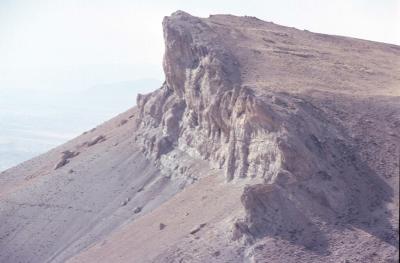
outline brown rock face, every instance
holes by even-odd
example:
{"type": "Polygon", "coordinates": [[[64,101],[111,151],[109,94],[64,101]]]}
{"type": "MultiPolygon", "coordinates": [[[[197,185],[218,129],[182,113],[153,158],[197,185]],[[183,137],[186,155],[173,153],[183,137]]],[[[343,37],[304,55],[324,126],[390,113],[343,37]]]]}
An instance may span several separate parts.
{"type": "Polygon", "coordinates": [[[0,177],[0,220],[0,254],[0,262],[285,262],[398,262],[398,239],[400,112],[400,46],[314,33],[281,26],[254,18],[223,15],[198,18],[179,11],[164,19],[165,54],[164,59],[165,82],[153,93],[137,96],[137,107],[46,154],[5,172],[0,177]],[[79,150],[79,155],[70,153],[72,149],[79,150]]]}

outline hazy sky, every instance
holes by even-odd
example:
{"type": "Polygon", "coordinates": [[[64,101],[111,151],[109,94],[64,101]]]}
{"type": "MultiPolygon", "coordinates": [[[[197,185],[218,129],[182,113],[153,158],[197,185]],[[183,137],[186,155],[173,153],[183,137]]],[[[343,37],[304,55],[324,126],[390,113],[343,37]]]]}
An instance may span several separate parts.
{"type": "Polygon", "coordinates": [[[234,0],[221,1],[211,0],[194,1],[188,0],[159,1],[119,0],[0,0],[0,89],[11,88],[65,88],[71,85],[78,87],[108,82],[129,80],[141,78],[151,78],[162,79],[161,63],[163,51],[163,44],[161,22],[163,17],[179,9],[198,16],[220,13],[229,13],[237,15],[249,15],[280,24],[317,32],[350,36],[390,43],[400,44],[400,0],[326,0],[283,0],[275,1],[265,0],[261,1],[249,0],[244,1],[234,0]]]}

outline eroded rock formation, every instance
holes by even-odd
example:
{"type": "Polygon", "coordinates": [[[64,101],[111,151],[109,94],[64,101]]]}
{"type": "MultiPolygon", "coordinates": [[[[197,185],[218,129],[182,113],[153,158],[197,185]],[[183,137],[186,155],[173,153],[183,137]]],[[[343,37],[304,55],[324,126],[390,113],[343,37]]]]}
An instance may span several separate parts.
{"type": "Polygon", "coordinates": [[[199,18],[179,11],[164,19],[165,54],[164,59],[165,82],[155,92],[137,96],[137,107],[45,154],[2,173],[0,177],[0,262],[266,262],[341,262],[392,262],[398,260],[398,208],[400,109],[399,98],[400,50],[398,46],[336,36],[323,35],[281,26],[254,18],[221,15],[199,18]]]}
{"type": "MultiPolygon", "coordinates": [[[[347,127],[338,121],[327,111],[311,102],[305,94],[278,92],[254,86],[244,85],[241,77],[243,68],[235,54],[208,21],[191,16],[183,12],[177,12],[173,16],[165,18],[163,23],[166,48],[164,59],[165,82],[160,89],[150,94],[138,96],[137,104],[140,111],[138,139],[143,145],[143,151],[161,166],[171,158],[167,155],[175,149],[185,152],[195,158],[200,158],[223,170],[227,181],[250,184],[243,192],[242,200],[247,216],[235,223],[233,237],[251,243],[266,235],[279,236],[296,241],[309,248],[316,248],[325,242],[315,237],[316,233],[322,231],[312,223],[318,217],[331,224],[344,226],[356,223],[367,229],[379,219],[370,213],[391,200],[392,192],[381,178],[377,178],[363,163],[347,127]]],[[[389,233],[394,231],[386,220],[380,224],[389,233]]],[[[388,233],[387,242],[394,244],[397,237],[388,233]]],[[[309,59],[313,56],[299,56],[304,59],[309,59]]]]}
{"type": "Polygon", "coordinates": [[[257,98],[251,89],[241,86],[240,67],[236,59],[207,24],[198,18],[179,12],[175,16],[165,19],[163,23],[166,43],[166,51],[164,59],[164,70],[166,74],[166,81],[160,89],[153,93],[143,96],[138,96],[137,104],[141,112],[140,126],[143,131],[144,150],[158,160],[174,148],[190,153],[194,157],[209,160],[216,166],[225,170],[227,180],[243,177],[257,177],[269,180],[275,176],[280,168],[282,160],[281,152],[279,148],[278,134],[282,132],[279,124],[280,120],[268,104],[257,98]]]}

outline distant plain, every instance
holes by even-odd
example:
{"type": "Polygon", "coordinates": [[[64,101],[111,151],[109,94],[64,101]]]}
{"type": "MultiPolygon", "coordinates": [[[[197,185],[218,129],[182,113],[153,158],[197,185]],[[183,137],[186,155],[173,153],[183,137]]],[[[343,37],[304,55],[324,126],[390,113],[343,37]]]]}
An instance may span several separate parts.
{"type": "Polygon", "coordinates": [[[29,89],[23,91],[16,89],[6,89],[0,90],[0,172],[40,154],[77,136],[81,133],[98,125],[135,104],[137,93],[145,93],[155,89],[162,83],[156,79],[141,79],[136,80],[97,85],[78,91],[74,90],[70,91],[39,92],[35,90],[29,89]]]}

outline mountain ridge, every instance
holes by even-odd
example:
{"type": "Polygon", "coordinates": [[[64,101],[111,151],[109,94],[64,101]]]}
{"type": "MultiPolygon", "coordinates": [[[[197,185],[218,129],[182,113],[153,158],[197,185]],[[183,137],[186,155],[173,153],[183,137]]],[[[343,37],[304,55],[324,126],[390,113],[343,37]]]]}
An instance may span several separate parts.
{"type": "Polygon", "coordinates": [[[0,193],[3,209],[0,246],[5,248],[0,257],[5,262],[194,262],[266,262],[327,262],[356,261],[371,262],[396,260],[398,249],[398,167],[397,163],[400,122],[400,106],[398,102],[400,50],[397,46],[302,31],[265,22],[256,18],[221,15],[201,19],[179,11],[164,19],[163,24],[166,49],[163,64],[166,80],[160,88],[151,93],[138,96],[136,107],[123,114],[42,156],[1,173],[0,193]],[[52,170],[65,151],[73,153],[59,169],[52,170]],[[39,234],[37,229],[49,229],[39,234]]]}

